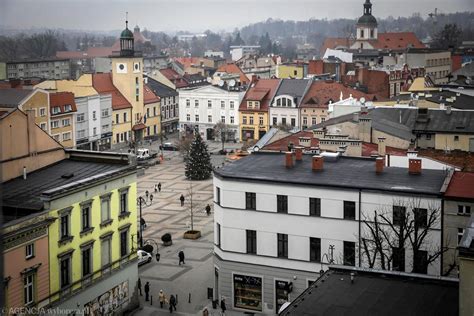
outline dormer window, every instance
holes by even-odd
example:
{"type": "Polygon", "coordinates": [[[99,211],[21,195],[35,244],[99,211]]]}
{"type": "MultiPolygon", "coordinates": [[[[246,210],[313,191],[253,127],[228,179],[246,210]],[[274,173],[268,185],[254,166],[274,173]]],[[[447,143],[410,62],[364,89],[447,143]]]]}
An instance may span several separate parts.
{"type": "Polygon", "coordinates": [[[60,107],[58,106],[56,106],[52,108],[52,110],[53,114],[57,114],[60,113],[60,107]]]}
{"type": "Polygon", "coordinates": [[[68,104],[64,106],[64,111],[67,112],[71,111],[72,110],[72,106],[69,104],[68,104]]]}

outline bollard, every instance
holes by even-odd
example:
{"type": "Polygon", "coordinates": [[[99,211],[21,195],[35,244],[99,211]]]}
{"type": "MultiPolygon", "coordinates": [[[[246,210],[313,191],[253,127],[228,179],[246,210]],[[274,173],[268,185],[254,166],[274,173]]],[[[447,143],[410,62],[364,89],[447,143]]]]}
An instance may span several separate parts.
{"type": "Polygon", "coordinates": [[[191,303],[191,293],[189,293],[188,299],[188,303],[191,303]]]}
{"type": "Polygon", "coordinates": [[[178,304],[178,295],[176,293],[176,304],[178,304]]]}
{"type": "Polygon", "coordinates": [[[150,305],[153,305],[153,297],[154,296],[150,295],[150,305]]]}

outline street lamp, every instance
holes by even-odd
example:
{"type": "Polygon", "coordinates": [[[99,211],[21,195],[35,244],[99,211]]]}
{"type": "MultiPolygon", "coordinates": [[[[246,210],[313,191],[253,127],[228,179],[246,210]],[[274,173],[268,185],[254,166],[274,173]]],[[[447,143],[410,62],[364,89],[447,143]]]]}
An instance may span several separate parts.
{"type": "Polygon", "coordinates": [[[137,205],[139,206],[140,218],[140,247],[143,247],[143,230],[142,219],[143,221],[142,214],[142,205],[149,206],[152,204],[153,198],[153,194],[149,194],[148,189],[146,192],[146,197],[139,196],[137,199],[137,205]]]}
{"type": "Polygon", "coordinates": [[[158,252],[159,247],[158,243],[154,240],[153,239],[149,239],[145,241],[145,244],[148,245],[154,244],[156,248],[156,252],[155,257],[156,255],[156,260],[159,261],[160,259],[160,254],[158,252]]]}

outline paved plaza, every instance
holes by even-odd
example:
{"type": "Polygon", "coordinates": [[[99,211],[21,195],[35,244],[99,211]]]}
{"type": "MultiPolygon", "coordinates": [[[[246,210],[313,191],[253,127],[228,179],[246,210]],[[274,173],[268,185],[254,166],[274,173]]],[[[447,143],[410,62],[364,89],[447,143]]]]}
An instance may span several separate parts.
{"type": "MultiPolygon", "coordinates": [[[[164,315],[170,313],[167,308],[159,309],[158,293],[162,289],[169,298],[170,293],[178,296],[178,302],[176,315],[202,315],[203,306],[210,306],[211,302],[207,297],[207,287],[214,287],[213,248],[213,213],[208,217],[204,209],[208,203],[213,208],[212,198],[213,194],[212,178],[204,181],[192,181],[194,220],[194,230],[201,230],[202,236],[199,240],[191,240],[183,239],[183,233],[190,228],[190,199],[189,194],[191,183],[184,177],[184,165],[182,156],[177,152],[165,152],[165,159],[163,163],[147,168],[143,176],[138,177],[138,195],[145,196],[146,189],[154,195],[153,204],[142,208],[142,214],[147,226],[143,233],[144,239],[153,245],[155,241],[159,244],[160,262],[153,261],[138,268],[143,288],[146,282],[150,282],[150,293],[153,297],[153,305],[149,302],[145,302],[144,296],[140,297],[142,308],[136,315],[164,315]],[[161,236],[165,233],[171,233],[173,244],[167,248],[162,245],[161,236]],[[178,253],[181,249],[185,254],[185,265],[178,266],[178,253]],[[161,193],[154,193],[154,185],[160,182],[162,186],[161,193]],[[186,198],[185,205],[181,207],[179,198],[182,193],[186,198]]],[[[224,156],[216,156],[212,158],[215,166],[223,163],[224,156]]],[[[210,143],[210,150],[214,150],[220,144],[210,143]]],[[[219,315],[219,311],[210,309],[210,315],[219,315]]],[[[228,311],[225,315],[235,315],[228,311]]]]}

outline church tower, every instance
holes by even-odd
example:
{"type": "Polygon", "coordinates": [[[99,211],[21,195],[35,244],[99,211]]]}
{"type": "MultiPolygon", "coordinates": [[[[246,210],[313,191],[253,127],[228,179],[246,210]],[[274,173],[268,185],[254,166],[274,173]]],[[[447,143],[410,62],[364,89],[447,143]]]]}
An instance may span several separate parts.
{"type": "MultiPolygon", "coordinates": [[[[358,20],[356,25],[357,31],[357,36],[356,34],[357,41],[362,41],[377,40],[378,35],[377,32],[377,22],[376,18],[372,14],[372,4],[370,0],[366,0],[363,6],[364,8],[363,14],[358,20]]],[[[366,48],[362,46],[361,49],[366,48]]]]}

